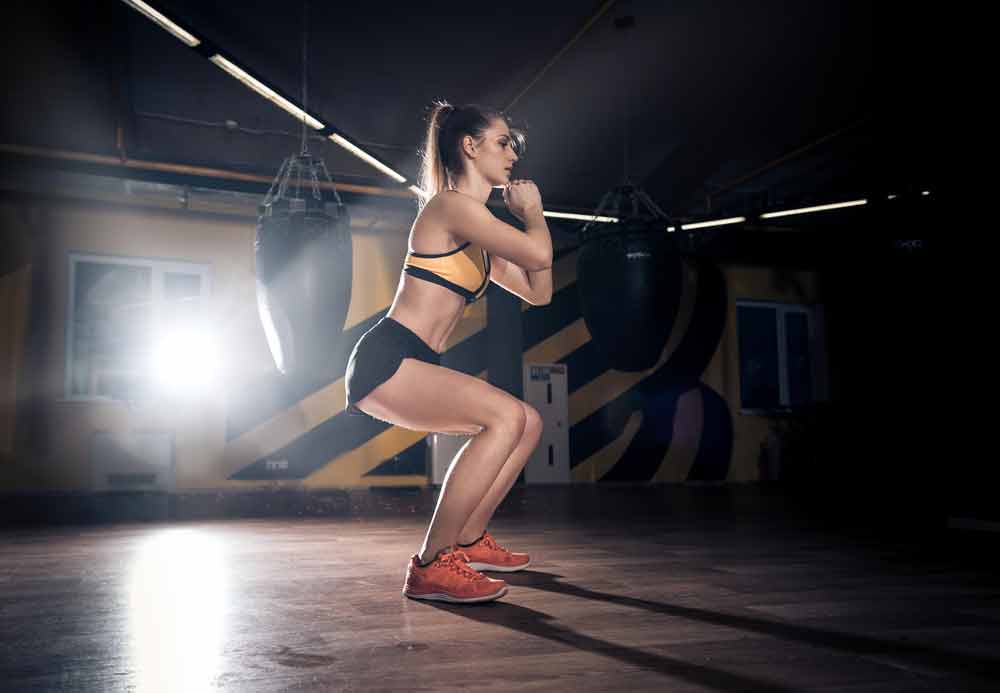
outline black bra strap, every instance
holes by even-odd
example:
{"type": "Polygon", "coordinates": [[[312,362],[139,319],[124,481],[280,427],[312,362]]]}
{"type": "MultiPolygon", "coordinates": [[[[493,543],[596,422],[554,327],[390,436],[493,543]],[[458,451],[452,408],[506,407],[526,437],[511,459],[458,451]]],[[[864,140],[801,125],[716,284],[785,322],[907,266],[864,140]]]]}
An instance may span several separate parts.
{"type": "Polygon", "coordinates": [[[429,254],[419,253],[412,251],[408,251],[411,256],[425,258],[434,258],[450,256],[465,249],[472,241],[467,241],[455,249],[447,252],[436,254],[429,254]]]}

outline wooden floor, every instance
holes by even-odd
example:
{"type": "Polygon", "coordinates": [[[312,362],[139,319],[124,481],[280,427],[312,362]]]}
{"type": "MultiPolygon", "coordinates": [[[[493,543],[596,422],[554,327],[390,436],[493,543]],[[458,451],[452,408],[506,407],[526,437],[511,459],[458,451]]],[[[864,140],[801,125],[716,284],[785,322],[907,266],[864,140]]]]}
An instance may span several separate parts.
{"type": "Polygon", "coordinates": [[[834,529],[782,507],[689,489],[659,495],[659,508],[642,491],[589,489],[584,500],[546,504],[539,490],[523,498],[515,488],[489,528],[500,543],[533,556],[531,569],[503,576],[512,585],[506,597],[492,603],[462,606],[409,600],[400,594],[407,560],[420,546],[429,516],[422,505],[389,514],[332,518],[224,520],[0,530],[0,689],[15,691],[385,690],[608,691],[996,691],[1000,685],[1000,581],[988,558],[957,550],[956,529],[916,537],[858,529],[834,529]]]}

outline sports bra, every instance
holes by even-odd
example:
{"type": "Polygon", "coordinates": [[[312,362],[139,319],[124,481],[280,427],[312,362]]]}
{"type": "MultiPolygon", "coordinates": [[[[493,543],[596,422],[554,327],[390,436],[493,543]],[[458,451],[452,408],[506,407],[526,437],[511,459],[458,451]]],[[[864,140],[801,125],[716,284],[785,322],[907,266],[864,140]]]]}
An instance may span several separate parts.
{"type": "Polygon", "coordinates": [[[443,286],[464,297],[468,305],[474,302],[485,294],[489,281],[490,263],[489,254],[481,248],[485,273],[462,251],[472,242],[466,241],[457,248],[447,252],[438,254],[426,254],[409,251],[405,260],[403,271],[418,278],[443,286]]]}

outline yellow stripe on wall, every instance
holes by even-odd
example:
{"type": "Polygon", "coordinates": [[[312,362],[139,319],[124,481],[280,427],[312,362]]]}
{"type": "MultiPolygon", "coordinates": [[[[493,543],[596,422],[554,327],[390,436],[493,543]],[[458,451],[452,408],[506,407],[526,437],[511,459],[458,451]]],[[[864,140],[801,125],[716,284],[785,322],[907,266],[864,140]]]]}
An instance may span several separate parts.
{"type": "Polygon", "coordinates": [[[343,378],[313,393],[281,412],[227,443],[224,452],[224,469],[227,477],[271,453],[284,447],[333,416],[343,410],[346,396],[344,382],[343,378]]]}
{"type": "MultiPolygon", "coordinates": [[[[226,474],[232,474],[259,459],[287,445],[342,411],[345,399],[344,380],[339,379],[228,443],[225,450],[226,474]]],[[[393,426],[355,449],[333,458],[306,479],[307,486],[343,486],[421,485],[428,481],[424,475],[385,475],[365,477],[370,471],[418,442],[428,434],[393,426]]],[[[696,277],[686,269],[676,327],[672,330],[657,365],[641,372],[625,373],[610,369],[574,392],[569,401],[569,424],[574,425],[622,394],[662,367],[680,342],[690,322],[696,297],[696,277]]],[[[524,352],[525,362],[555,363],[586,344],[592,337],[581,318],[524,352]]],[[[641,411],[631,417],[621,437],[573,469],[574,480],[596,480],[614,464],[634,433],[631,427],[641,424],[641,411]]],[[[486,328],[487,309],[485,299],[468,306],[449,338],[446,349],[452,348],[486,328]]],[[[576,252],[557,261],[554,268],[554,292],[574,282],[576,252]]],[[[668,452],[659,474],[685,476],[693,461],[693,454],[668,452]],[[685,459],[668,459],[673,455],[683,455],[685,459]]],[[[697,409],[700,417],[700,394],[681,397],[687,408],[697,409]],[[691,397],[697,398],[697,407],[690,403],[691,397]]],[[[689,422],[694,414],[680,416],[681,403],[675,427],[682,419],[689,422]]],[[[691,435],[692,430],[675,430],[676,436],[691,435]]],[[[475,376],[487,381],[488,371],[483,370],[475,376]]],[[[684,445],[671,448],[687,450],[698,446],[684,445]]],[[[523,301],[522,310],[535,308],[523,301]]]]}

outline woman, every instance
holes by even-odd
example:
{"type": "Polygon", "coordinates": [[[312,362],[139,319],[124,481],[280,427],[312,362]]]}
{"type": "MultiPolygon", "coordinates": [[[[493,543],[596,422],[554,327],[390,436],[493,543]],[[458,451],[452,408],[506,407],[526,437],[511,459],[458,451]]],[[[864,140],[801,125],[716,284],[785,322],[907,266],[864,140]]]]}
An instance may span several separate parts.
{"type": "Polygon", "coordinates": [[[481,379],[440,366],[440,354],[467,304],[482,298],[490,280],[535,305],[551,301],[552,246],[537,187],[529,180],[511,180],[509,172],[523,150],[523,135],[512,130],[501,112],[472,105],[459,107],[437,101],[430,115],[419,184],[426,196],[419,200],[417,217],[410,231],[408,253],[395,297],[385,317],[359,339],[350,356],[345,377],[348,410],[413,430],[473,435],[449,466],[421,551],[410,558],[402,594],[412,598],[464,602],[490,601],[506,594],[507,582],[482,575],[479,570],[515,571],[531,563],[527,554],[510,552],[496,543],[485,529],[495,510],[511,488],[539,440],[543,425],[536,409],[481,379]],[[485,205],[493,187],[502,187],[505,204],[526,225],[526,233],[495,218],[485,205]],[[482,268],[463,252],[468,249],[482,258],[482,268]]]}

